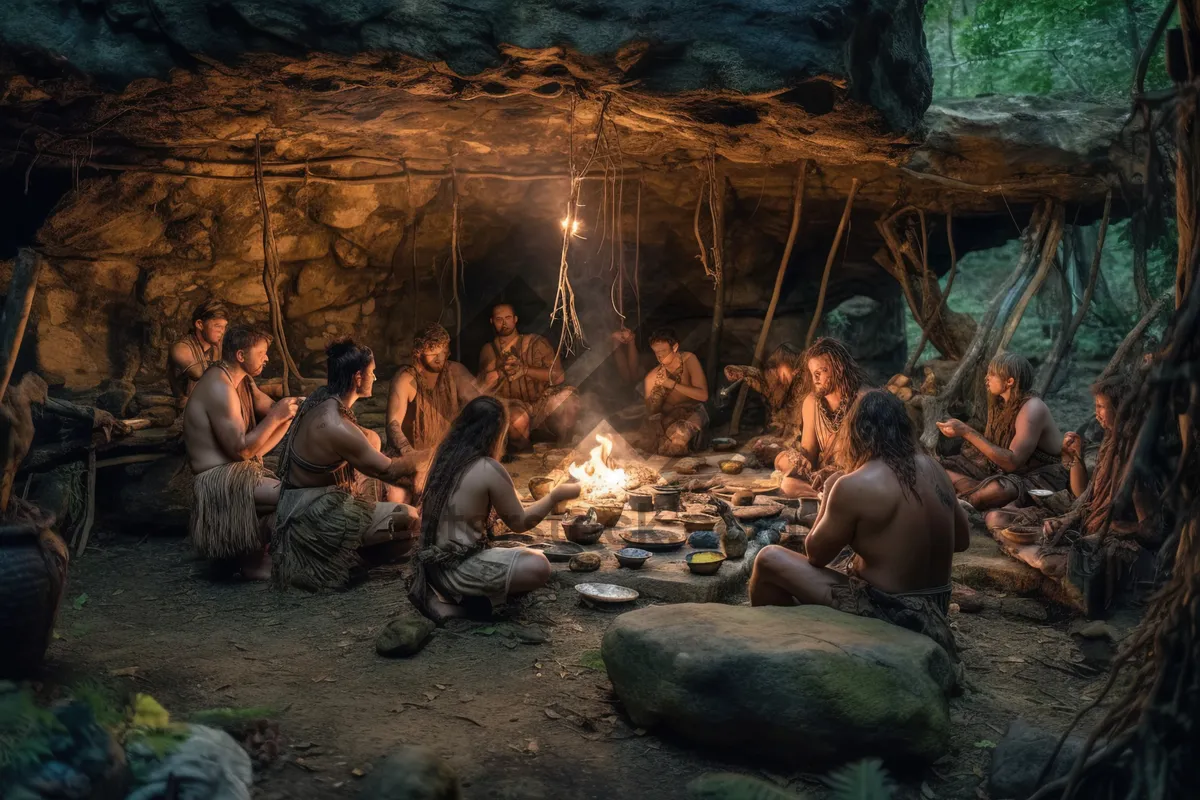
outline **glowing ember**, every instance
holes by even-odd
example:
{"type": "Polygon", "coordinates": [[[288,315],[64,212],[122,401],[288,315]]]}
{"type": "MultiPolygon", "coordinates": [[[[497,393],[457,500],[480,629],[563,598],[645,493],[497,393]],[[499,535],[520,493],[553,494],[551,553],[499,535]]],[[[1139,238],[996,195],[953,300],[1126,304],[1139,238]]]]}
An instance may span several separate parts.
{"type": "Polygon", "coordinates": [[[583,498],[591,499],[601,497],[624,497],[627,477],[624,468],[614,468],[611,456],[613,442],[611,438],[602,434],[596,434],[597,446],[591,449],[589,461],[581,464],[572,464],[568,469],[569,474],[581,482],[583,498]]]}

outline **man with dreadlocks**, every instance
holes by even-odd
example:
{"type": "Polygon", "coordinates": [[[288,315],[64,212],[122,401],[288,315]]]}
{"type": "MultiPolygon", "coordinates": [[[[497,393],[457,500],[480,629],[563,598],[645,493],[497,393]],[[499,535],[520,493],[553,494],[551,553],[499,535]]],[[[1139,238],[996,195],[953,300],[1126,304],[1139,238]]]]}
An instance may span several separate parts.
{"type": "Polygon", "coordinates": [[[824,479],[838,467],[838,435],[847,413],[858,396],[867,386],[867,375],[854,359],[845,345],[836,339],[823,337],[816,340],[805,352],[803,358],[809,374],[807,382],[811,391],[803,400],[801,411],[801,434],[799,447],[782,451],[775,457],[775,468],[783,473],[782,490],[785,495],[796,496],[808,493],[814,488],[819,489],[824,479]]]}
{"type": "Polygon", "coordinates": [[[1062,435],[1046,403],[1030,390],[1034,377],[1032,365],[1021,355],[1006,353],[995,357],[989,365],[986,376],[988,407],[986,427],[982,435],[957,418],[936,423],[943,436],[965,439],[960,455],[942,459],[958,494],[978,510],[985,511],[1011,504],[1021,507],[1044,503],[1038,496],[1047,491],[1051,493],[1068,488],[1069,472],[1062,462],[1062,435]]]}
{"type": "MultiPolygon", "coordinates": [[[[442,326],[435,323],[425,327],[414,339],[411,364],[402,368],[392,379],[387,408],[388,455],[406,456],[418,449],[432,455],[461,409],[480,394],[471,375],[463,364],[449,360],[450,336],[442,326]]],[[[402,502],[409,499],[408,487],[388,489],[388,500],[402,502]]],[[[414,489],[419,493],[423,482],[423,467],[414,482],[414,489]]]]}
{"type": "Polygon", "coordinates": [[[769,434],[756,438],[751,444],[755,456],[764,464],[772,464],[780,453],[797,445],[802,433],[802,412],[805,395],[805,368],[803,351],[785,342],[771,354],[762,370],[752,366],[730,365],[724,368],[725,378],[731,382],[743,381],[747,388],[762,395],[767,405],[769,434]]]}
{"type": "Polygon", "coordinates": [[[412,476],[425,455],[417,450],[391,460],[380,452],[380,436],[359,426],[351,409],[358,399],[371,396],[375,379],[375,360],[371,349],[344,338],[327,346],[327,384],[306,398],[283,442],[279,471],[282,482],[271,551],[275,581],[282,586],[292,585],[313,590],[340,587],[347,582],[352,568],[358,563],[358,549],[396,540],[411,540],[417,519],[416,509],[400,503],[382,501],[377,482],[393,484],[412,476]]]}
{"type": "Polygon", "coordinates": [[[191,318],[191,331],[171,345],[167,363],[167,381],[179,409],[184,408],[196,384],[208,368],[221,360],[221,341],[227,326],[228,315],[225,305],[218,300],[210,298],[196,306],[191,318]]]}
{"type": "Polygon", "coordinates": [[[698,445],[710,421],[704,404],[708,398],[708,386],[704,371],[696,355],[681,350],[679,341],[673,329],[662,328],[650,333],[649,344],[658,363],[643,379],[643,393],[648,415],[640,436],[641,449],[665,456],[682,457],[698,445]]]}
{"type": "Polygon", "coordinates": [[[222,342],[222,359],[205,371],[195,386],[183,413],[183,436],[193,480],[194,499],[190,523],[190,540],[201,556],[221,560],[238,559],[243,577],[261,580],[270,577],[270,566],[258,517],[273,513],[279,497],[279,483],[262,464],[261,457],[274,448],[287,432],[299,404],[299,398],[286,398],[274,403],[253,383],[268,361],[267,349],[272,339],[268,334],[245,325],[228,328],[222,342]]]}
{"type": "Polygon", "coordinates": [[[546,496],[524,508],[509,474],[499,462],[508,425],[506,407],[498,398],[483,396],[468,402],[443,439],[432,462],[421,508],[421,538],[408,599],[425,615],[439,624],[446,618],[465,615],[472,597],[492,605],[503,603],[509,595],[528,592],[546,585],[552,572],[544,554],[527,548],[491,547],[493,519],[500,518],[510,530],[520,533],[536,527],[558,503],[580,496],[580,484],[572,482],[557,485],[546,496]]]}
{"type": "Polygon", "coordinates": [[[517,329],[518,317],[511,303],[498,303],[493,306],[490,320],[497,336],[485,345],[480,352],[478,383],[481,392],[503,398],[509,410],[509,446],[518,450],[527,447],[533,432],[544,429],[555,436],[560,445],[566,444],[574,429],[579,410],[579,397],[575,387],[565,385],[561,362],[547,338],[534,333],[522,334],[517,329]]]}
{"type": "Polygon", "coordinates": [[[762,548],[755,560],[749,586],[751,605],[823,604],[848,613],[880,619],[931,636],[953,657],[957,653],[946,618],[950,601],[952,553],[968,549],[970,525],[945,473],[938,463],[918,450],[912,423],[901,401],[889,393],[873,389],[861,395],[851,407],[843,425],[842,457],[848,473],[835,473],[825,483],[817,520],[805,543],[805,556],[775,545],[762,548]],[[827,567],[847,546],[854,551],[845,573],[827,567]]]}

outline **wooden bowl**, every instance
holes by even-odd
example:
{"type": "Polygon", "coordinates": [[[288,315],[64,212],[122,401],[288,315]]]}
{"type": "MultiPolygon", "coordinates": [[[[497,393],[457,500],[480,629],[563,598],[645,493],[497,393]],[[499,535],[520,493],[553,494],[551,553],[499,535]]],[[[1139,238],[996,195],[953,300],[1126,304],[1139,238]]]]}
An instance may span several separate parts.
{"type": "Polygon", "coordinates": [[[616,505],[614,506],[590,506],[595,511],[597,521],[606,528],[615,527],[620,521],[623,511],[623,506],[616,505]]]}
{"type": "Polygon", "coordinates": [[[711,575],[716,574],[727,557],[721,551],[711,550],[699,550],[687,555],[685,560],[691,573],[701,575],[711,575]],[[699,557],[703,558],[699,561],[695,560],[699,557]]]}
{"type": "Polygon", "coordinates": [[[589,522],[577,518],[563,523],[563,528],[568,541],[583,545],[588,545],[596,543],[604,532],[604,526],[598,522],[589,522]]]}
{"type": "Polygon", "coordinates": [[[679,518],[688,533],[705,530],[713,530],[715,525],[719,521],[719,517],[706,514],[684,514],[679,518]]]}
{"type": "Polygon", "coordinates": [[[1040,528],[1035,526],[1023,526],[1018,525],[1004,528],[999,531],[1000,536],[1005,540],[1013,544],[1020,545],[1028,545],[1036,543],[1040,532],[1040,528]]]}
{"type": "Polygon", "coordinates": [[[529,480],[529,489],[532,496],[535,501],[541,499],[551,491],[555,485],[554,479],[544,476],[535,476],[529,480]]]}

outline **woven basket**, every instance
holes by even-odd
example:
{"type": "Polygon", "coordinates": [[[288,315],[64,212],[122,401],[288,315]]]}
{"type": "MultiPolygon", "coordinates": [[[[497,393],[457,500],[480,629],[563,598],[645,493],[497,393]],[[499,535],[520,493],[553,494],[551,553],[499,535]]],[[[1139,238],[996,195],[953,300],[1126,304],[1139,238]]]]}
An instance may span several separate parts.
{"type": "Polygon", "coordinates": [[[62,540],[52,531],[29,525],[0,526],[0,643],[0,679],[18,679],[32,677],[40,669],[52,636],[55,618],[65,585],[68,551],[62,540]]]}

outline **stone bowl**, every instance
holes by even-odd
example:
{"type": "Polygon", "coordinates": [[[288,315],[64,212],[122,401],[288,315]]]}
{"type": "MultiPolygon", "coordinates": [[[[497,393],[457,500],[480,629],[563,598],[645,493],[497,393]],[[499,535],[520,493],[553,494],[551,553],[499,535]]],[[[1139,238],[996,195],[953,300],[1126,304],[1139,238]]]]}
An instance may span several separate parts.
{"type": "Polygon", "coordinates": [[[600,538],[604,530],[604,525],[598,522],[588,522],[580,517],[569,521],[564,521],[563,527],[567,540],[576,544],[587,545],[595,544],[600,538]]]}
{"type": "Polygon", "coordinates": [[[737,443],[736,439],[725,437],[712,438],[711,444],[712,448],[715,452],[725,452],[733,450],[737,447],[737,443]]]}
{"type": "Polygon", "coordinates": [[[640,569],[652,555],[650,552],[637,548],[627,547],[615,552],[614,554],[620,566],[631,569],[640,569]]]}
{"type": "Polygon", "coordinates": [[[637,512],[648,512],[653,510],[653,495],[648,492],[628,492],[626,502],[631,510],[637,512]]]}
{"type": "Polygon", "coordinates": [[[698,513],[696,514],[684,514],[680,518],[686,532],[690,534],[699,531],[712,530],[720,518],[707,514],[698,513]]]}
{"type": "Polygon", "coordinates": [[[716,574],[727,557],[721,551],[713,550],[699,550],[687,555],[685,559],[688,567],[693,574],[702,575],[711,575],[716,574]]]}
{"type": "Polygon", "coordinates": [[[724,474],[735,475],[740,474],[744,468],[744,462],[739,460],[732,459],[719,462],[720,469],[724,474]]]}
{"type": "Polygon", "coordinates": [[[619,523],[624,509],[622,505],[594,505],[590,508],[595,511],[597,521],[606,528],[614,527],[619,523]]]}

